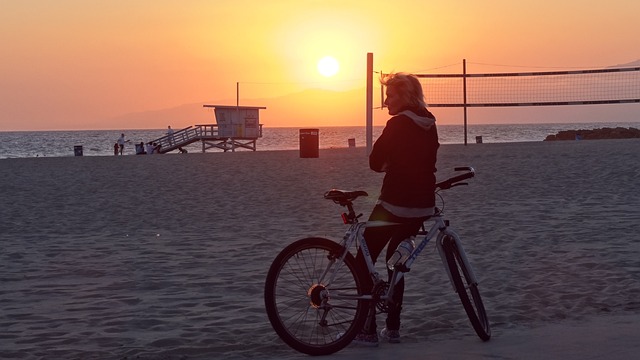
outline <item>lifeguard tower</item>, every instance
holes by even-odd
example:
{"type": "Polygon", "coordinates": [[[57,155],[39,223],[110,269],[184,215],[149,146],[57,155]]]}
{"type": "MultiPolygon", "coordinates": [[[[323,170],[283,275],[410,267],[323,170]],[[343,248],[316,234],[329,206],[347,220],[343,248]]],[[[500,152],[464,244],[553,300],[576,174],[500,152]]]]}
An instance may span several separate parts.
{"type": "Polygon", "coordinates": [[[246,106],[212,105],[202,105],[206,108],[212,108],[216,119],[215,131],[217,134],[213,138],[206,140],[203,139],[203,151],[209,148],[219,148],[228,151],[228,150],[235,151],[236,148],[243,148],[256,151],[256,140],[262,136],[262,124],[259,123],[259,110],[266,109],[266,107],[246,106]]]}
{"type": "Polygon", "coordinates": [[[242,148],[256,151],[256,140],[262,136],[262,126],[259,122],[259,110],[267,107],[245,106],[211,105],[202,105],[206,108],[213,108],[216,124],[204,124],[192,126],[176,131],[172,135],[167,135],[153,141],[159,147],[159,153],[165,153],[180,149],[181,147],[198,141],[202,141],[202,150],[203,154],[208,149],[220,149],[226,152],[242,148]]]}

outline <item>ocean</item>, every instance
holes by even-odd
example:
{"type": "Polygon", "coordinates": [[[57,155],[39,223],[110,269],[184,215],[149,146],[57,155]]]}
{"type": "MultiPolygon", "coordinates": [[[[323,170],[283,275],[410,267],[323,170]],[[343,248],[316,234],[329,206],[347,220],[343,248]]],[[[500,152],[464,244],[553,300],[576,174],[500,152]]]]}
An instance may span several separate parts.
{"type": "MultiPolygon", "coordinates": [[[[123,131],[130,142],[125,147],[125,155],[135,154],[135,143],[148,142],[166,135],[166,129],[146,129],[144,130],[94,130],[72,131],[28,131],[0,132],[0,159],[38,157],[59,157],[74,156],[74,146],[82,146],[83,156],[113,156],[113,145],[123,131]]],[[[482,143],[524,142],[543,141],[547,136],[563,130],[588,129],[607,127],[640,127],[640,121],[632,123],[573,123],[555,124],[551,123],[535,124],[504,124],[472,125],[468,126],[467,140],[469,144],[476,142],[476,137],[482,137],[482,143]]],[[[319,127],[319,149],[349,147],[349,139],[354,139],[357,147],[366,147],[366,129],[363,125],[351,127],[319,127]]],[[[299,149],[300,128],[263,127],[263,136],[258,139],[256,145],[257,151],[294,150],[299,149]]],[[[440,144],[464,144],[464,129],[462,125],[438,125],[440,144]]],[[[201,143],[195,143],[185,147],[190,152],[201,152],[201,143]]],[[[375,126],[373,133],[374,142],[383,130],[383,126],[375,126]]],[[[242,148],[236,151],[250,151],[242,148]]],[[[222,151],[209,149],[209,152],[222,151]]]]}

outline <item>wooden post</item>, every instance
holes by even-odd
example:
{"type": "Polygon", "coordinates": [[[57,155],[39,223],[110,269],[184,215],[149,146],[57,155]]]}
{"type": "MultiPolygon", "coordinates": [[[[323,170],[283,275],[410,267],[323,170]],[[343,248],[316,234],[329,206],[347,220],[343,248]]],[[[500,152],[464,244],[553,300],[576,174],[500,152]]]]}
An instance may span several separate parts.
{"type": "Polygon", "coordinates": [[[464,122],[464,144],[466,147],[467,143],[467,94],[466,73],[466,59],[463,59],[463,100],[464,122]]]}
{"type": "Polygon", "coordinates": [[[373,137],[373,94],[373,53],[367,53],[366,95],[366,140],[367,156],[371,153],[372,149],[373,137]]]}

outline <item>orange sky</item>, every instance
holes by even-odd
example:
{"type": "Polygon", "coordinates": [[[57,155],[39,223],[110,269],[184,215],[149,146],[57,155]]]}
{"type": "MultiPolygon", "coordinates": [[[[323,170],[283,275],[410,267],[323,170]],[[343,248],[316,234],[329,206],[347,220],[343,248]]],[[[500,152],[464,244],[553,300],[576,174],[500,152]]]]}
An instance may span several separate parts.
{"type": "MultiPolygon", "coordinates": [[[[7,0],[0,3],[0,130],[30,130],[164,128],[167,122],[157,123],[141,115],[139,122],[129,115],[126,125],[118,121],[122,115],[173,108],[185,104],[202,104],[221,101],[235,105],[236,83],[240,83],[241,103],[250,99],[266,99],[314,88],[343,91],[364,88],[367,51],[373,53],[376,70],[420,72],[459,72],[463,57],[469,62],[468,72],[595,68],[631,62],[640,59],[640,2],[635,0],[613,0],[602,2],[569,0],[555,1],[457,1],[398,0],[394,1],[227,0],[203,1],[152,0],[121,1],[105,0],[7,0]],[[326,54],[335,57],[340,62],[340,72],[327,79],[318,73],[315,63],[326,54]]],[[[307,110],[299,106],[269,108],[261,113],[261,122],[268,126],[364,125],[364,92],[361,102],[333,104],[324,102],[307,110]]],[[[197,121],[176,118],[174,127],[193,125],[197,121]]],[[[376,124],[383,124],[387,117],[384,111],[376,110],[376,124]]],[[[450,124],[461,119],[449,119],[450,124]]]]}

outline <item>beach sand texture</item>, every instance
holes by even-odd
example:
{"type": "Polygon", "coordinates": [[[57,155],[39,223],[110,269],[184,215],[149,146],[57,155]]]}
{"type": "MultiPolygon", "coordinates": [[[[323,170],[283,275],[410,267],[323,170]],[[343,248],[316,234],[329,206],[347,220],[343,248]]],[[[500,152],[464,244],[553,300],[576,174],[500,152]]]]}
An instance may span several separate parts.
{"type": "MultiPolygon", "coordinates": [[[[369,170],[364,148],[322,149],[318,159],[301,159],[297,151],[249,152],[148,156],[0,159],[0,359],[223,359],[306,358],[281,342],[269,324],[263,305],[263,282],[271,262],[281,249],[298,238],[315,235],[339,239],[345,230],[340,218],[342,208],[321,197],[327,189],[366,190],[371,196],[357,201],[355,207],[367,217],[376,199],[383,176],[369,170]]],[[[574,324],[591,319],[614,319],[597,323],[626,329],[625,317],[640,315],[640,140],[598,140],[584,141],[456,145],[443,145],[439,151],[438,179],[450,177],[454,166],[473,165],[478,173],[468,186],[445,191],[445,212],[461,238],[480,281],[481,291],[493,328],[493,340],[485,345],[476,337],[434,251],[425,251],[414,265],[408,277],[401,333],[406,349],[438,349],[452,341],[458,341],[443,358],[452,358],[466,346],[496,346],[513,334],[552,325],[574,324]]],[[[329,358],[380,356],[392,346],[386,344],[379,349],[356,350],[351,347],[329,358]]],[[[588,344],[598,349],[597,340],[588,344]]]]}

